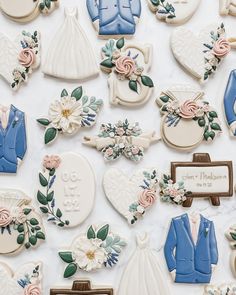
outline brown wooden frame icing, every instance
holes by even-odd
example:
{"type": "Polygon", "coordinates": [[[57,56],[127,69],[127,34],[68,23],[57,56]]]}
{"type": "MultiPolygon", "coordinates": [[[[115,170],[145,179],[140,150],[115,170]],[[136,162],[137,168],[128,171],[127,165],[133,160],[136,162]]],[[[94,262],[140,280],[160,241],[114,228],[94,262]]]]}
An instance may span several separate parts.
{"type": "Polygon", "coordinates": [[[106,288],[92,289],[91,286],[91,282],[88,280],[78,280],[73,282],[73,285],[71,290],[62,288],[60,289],[51,289],[50,291],[50,295],[113,295],[113,289],[111,288],[106,288]]]}
{"type": "Polygon", "coordinates": [[[229,197],[233,195],[233,166],[231,161],[216,161],[212,162],[209,154],[207,153],[197,153],[193,154],[193,161],[191,162],[172,162],[171,165],[171,178],[175,184],[176,180],[176,168],[181,167],[213,167],[226,166],[228,169],[229,175],[228,173],[229,185],[229,190],[228,192],[206,193],[199,193],[191,192],[191,194],[187,195],[187,200],[183,203],[183,207],[191,207],[193,200],[193,198],[210,198],[213,206],[219,206],[220,204],[220,197],[229,197]]]}

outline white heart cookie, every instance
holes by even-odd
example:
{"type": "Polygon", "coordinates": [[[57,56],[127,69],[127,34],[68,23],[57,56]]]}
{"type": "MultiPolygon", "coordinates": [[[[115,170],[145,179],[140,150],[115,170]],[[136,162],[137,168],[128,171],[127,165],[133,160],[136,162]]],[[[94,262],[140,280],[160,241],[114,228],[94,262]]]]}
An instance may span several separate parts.
{"type": "Polygon", "coordinates": [[[213,24],[208,26],[200,31],[199,35],[196,35],[185,27],[181,27],[174,30],[171,36],[171,45],[172,51],[177,61],[189,72],[196,78],[201,81],[206,81],[217,69],[220,64],[222,59],[229,53],[231,47],[229,42],[225,38],[225,29],[223,24],[217,25],[213,24]]]}
{"type": "Polygon", "coordinates": [[[142,217],[147,209],[152,206],[156,199],[157,175],[157,170],[152,168],[148,169],[141,169],[135,172],[130,179],[125,173],[118,169],[112,168],[107,171],[104,176],[103,183],[104,190],[107,198],[118,212],[125,217],[130,224],[134,224],[138,219],[142,217]]]}
{"type": "Polygon", "coordinates": [[[40,262],[34,262],[25,264],[18,268],[14,274],[12,271],[5,263],[0,262],[0,295],[14,295],[37,294],[42,294],[42,265],[40,262]]]}

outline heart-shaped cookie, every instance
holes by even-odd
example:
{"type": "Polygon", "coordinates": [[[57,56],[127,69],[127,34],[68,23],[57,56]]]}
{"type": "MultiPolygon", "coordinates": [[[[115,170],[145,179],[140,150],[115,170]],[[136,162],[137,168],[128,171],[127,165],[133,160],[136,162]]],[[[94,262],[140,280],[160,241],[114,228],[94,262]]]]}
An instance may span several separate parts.
{"type": "Polygon", "coordinates": [[[41,284],[42,278],[42,264],[39,262],[34,262],[25,264],[18,268],[15,273],[4,263],[0,262],[0,295],[14,295],[37,294],[42,294],[42,288],[41,284]]]}
{"type": "Polygon", "coordinates": [[[231,47],[230,43],[226,40],[225,33],[225,29],[223,23],[217,26],[216,24],[210,25],[205,28],[197,35],[196,35],[185,27],[181,27],[174,30],[171,37],[171,45],[172,51],[177,61],[191,74],[200,81],[204,81],[208,80],[209,76],[213,74],[217,69],[220,64],[222,59],[229,53],[231,47]]]}
{"type": "Polygon", "coordinates": [[[116,210],[127,219],[128,223],[133,224],[144,215],[146,210],[153,205],[156,199],[156,190],[158,181],[157,176],[157,170],[152,168],[148,169],[141,169],[135,172],[130,179],[125,173],[118,169],[112,168],[107,171],[104,176],[103,183],[104,189],[106,196],[116,210]]]}

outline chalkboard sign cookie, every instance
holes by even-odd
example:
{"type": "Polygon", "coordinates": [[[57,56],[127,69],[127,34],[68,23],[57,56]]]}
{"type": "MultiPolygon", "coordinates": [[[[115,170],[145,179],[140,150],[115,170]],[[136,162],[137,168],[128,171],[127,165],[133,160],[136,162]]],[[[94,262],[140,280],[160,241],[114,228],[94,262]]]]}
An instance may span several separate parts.
{"type": "Polygon", "coordinates": [[[40,210],[48,216],[48,222],[55,224],[60,227],[73,227],[82,223],[88,216],[93,208],[95,196],[95,179],[93,171],[87,159],[81,155],[73,153],[65,153],[59,156],[55,155],[45,156],[43,160],[43,171],[39,173],[40,188],[37,194],[37,198],[40,205],[40,210]]]}
{"type": "Polygon", "coordinates": [[[121,253],[126,244],[125,240],[119,235],[112,231],[109,224],[103,225],[91,225],[88,229],[86,233],[81,233],[73,242],[70,247],[64,250],[59,252],[60,257],[67,265],[64,272],[64,278],[68,278],[74,275],[77,271],[81,270],[87,272],[98,270],[102,268],[110,268],[116,265],[119,259],[121,253]]]}
{"type": "Polygon", "coordinates": [[[213,206],[220,206],[220,197],[229,197],[233,195],[233,167],[231,161],[211,161],[209,154],[199,153],[193,155],[193,162],[171,162],[171,175],[164,175],[160,183],[160,189],[161,199],[166,202],[182,205],[185,207],[191,207],[194,198],[210,198],[213,206]]]}
{"type": "Polygon", "coordinates": [[[160,108],[161,113],[163,117],[161,125],[161,134],[162,138],[167,145],[175,149],[183,151],[194,149],[204,141],[210,143],[215,140],[217,136],[221,133],[221,123],[216,112],[209,102],[205,100],[204,93],[197,88],[187,85],[173,85],[165,91],[162,91],[156,101],[160,108]]]}
{"type": "Polygon", "coordinates": [[[73,285],[71,289],[65,288],[50,289],[50,295],[95,295],[113,295],[113,289],[111,288],[103,287],[93,287],[91,286],[91,282],[88,280],[77,280],[73,282],[73,285]]]}
{"type": "Polygon", "coordinates": [[[230,246],[232,250],[230,258],[230,263],[232,272],[235,277],[236,277],[236,224],[230,226],[228,230],[227,230],[225,234],[230,243],[230,246]]]}

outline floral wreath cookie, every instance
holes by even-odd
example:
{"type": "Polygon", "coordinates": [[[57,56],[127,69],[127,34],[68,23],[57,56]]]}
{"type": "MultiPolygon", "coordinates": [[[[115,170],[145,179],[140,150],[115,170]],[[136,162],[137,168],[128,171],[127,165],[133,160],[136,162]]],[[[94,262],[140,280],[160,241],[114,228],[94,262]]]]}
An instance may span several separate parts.
{"type": "Polygon", "coordinates": [[[197,9],[201,1],[202,0],[189,0],[185,1],[179,0],[147,0],[151,11],[155,13],[157,18],[158,19],[164,21],[167,23],[174,24],[181,24],[187,22],[193,15],[197,9]]]}
{"type": "Polygon", "coordinates": [[[43,160],[43,172],[39,173],[40,190],[38,190],[37,199],[40,205],[40,211],[48,216],[48,222],[55,224],[60,227],[73,227],[82,223],[88,216],[93,208],[95,196],[95,178],[91,167],[87,160],[81,155],[69,152],[71,153],[65,153],[59,156],[57,155],[45,156],[43,160]]]}
{"type": "Polygon", "coordinates": [[[108,83],[110,91],[110,103],[114,105],[136,106],[144,104],[151,96],[154,85],[150,77],[145,74],[150,68],[152,60],[152,46],[147,44],[141,46],[131,43],[127,45],[125,39],[122,38],[117,41],[112,39],[109,40],[102,49],[102,56],[101,69],[109,74],[108,83]]]}
{"type": "Polygon", "coordinates": [[[19,267],[14,274],[11,269],[4,263],[0,262],[0,294],[3,295],[43,295],[42,286],[42,264],[39,262],[31,262],[23,265],[19,267]]]}
{"type": "Polygon", "coordinates": [[[191,150],[200,145],[202,141],[212,142],[221,132],[221,127],[217,112],[215,111],[207,101],[203,100],[204,93],[188,85],[174,85],[167,90],[162,92],[156,101],[160,108],[163,117],[161,125],[161,132],[162,138],[167,145],[178,150],[191,150]]]}
{"type": "Polygon", "coordinates": [[[155,132],[143,132],[140,127],[138,123],[130,124],[127,119],[124,121],[119,121],[114,125],[110,123],[106,124],[102,124],[100,128],[100,132],[98,136],[90,137],[86,136],[85,138],[84,144],[93,147],[102,152],[104,159],[108,161],[115,160],[119,158],[123,155],[128,159],[138,162],[143,158],[144,154],[144,149],[147,149],[150,145],[150,144],[159,140],[155,135],[155,132]]]}
{"type": "Polygon", "coordinates": [[[129,224],[135,224],[137,220],[141,219],[149,208],[153,206],[157,198],[157,190],[158,184],[157,169],[141,169],[135,172],[131,178],[130,178],[119,169],[110,169],[104,174],[103,185],[106,196],[111,203],[118,212],[126,218],[129,224]]]}
{"type": "Polygon", "coordinates": [[[236,48],[235,38],[228,38],[227,40],[224,24],[222,23],[219,25],[210,25],[201,30],[198,36],[186,28],[185,27],[181,27],[174,30],[171,37],[171,45],[172,51],[177,61],[192,75],[201,82],[207,81],[212,74],[216,72],[222,61],[229,53],[232,48],[236,48]]]}
{"type": "Polygon", "coordinates": [[[22,23],[28,22],[33,20],[40,14],[47,15],[51,13],[55,9],[59,6],[59,0],[23,0],[20,2],[16,0],[1,0],[0,7],[3,13],[12,20],[17,22],[22,23]]]}
{"type": "Polygon", "coordinates": [[[97,115],[99,111],[101,106],[103,105],[103,101],[94,97],[89,97],[83,94],[83,90],[81,86],[72,91],[71,95],[64,89],[61,94],[61,98],[54,101],[49,107],[48,118],[41,118],[37,120],[39,124],[46,128],[44,139],[45,144],[49,144],[56,139],[59,133],[70,135],[77,133],[79,129],[92,127],[96,123],[97,115]]]}
{"type": "Polygon", "coordinates": [[[32,247],[36,247],[43,240],[45,240],[45,236],[41,218],[34,210],[30,204],[32,200],[27,197],[21,191],[9,189],[0,190],[0,254],[15,254],[20,251],[24,248],[28,249],[32,247]]]}
{"type": "Polygon", "coordinates": [[[33,33],[22,31],[22,33],[17,37],[15,41],[10,40],[8,37],[1,33],[0,36],[0,45],[1,49],[0,66],[0,74],[9,84],[13,90],[19,89],[22,84],[28,80],[30,74],[39,66],[40,62],[40,34],[38,31],[34,31],[33,33]]]}
{"type": "Polygon", "coordinates": [[[102,226],[97,226],[91,225],[86,233],[79,235],[74,241],[68,250],[59,252],[59,256],[64,262],[68,263],[64,273],[64,278],[68,278],[74,275],[78,270],[82,270],[88,272],[100,269],[104,267],[106,268],[115,266],[123,249],[126,245],[126,242],[117,234],[112,232],[109,224],[106,224],[102,226]]]}

